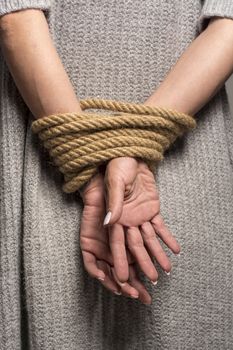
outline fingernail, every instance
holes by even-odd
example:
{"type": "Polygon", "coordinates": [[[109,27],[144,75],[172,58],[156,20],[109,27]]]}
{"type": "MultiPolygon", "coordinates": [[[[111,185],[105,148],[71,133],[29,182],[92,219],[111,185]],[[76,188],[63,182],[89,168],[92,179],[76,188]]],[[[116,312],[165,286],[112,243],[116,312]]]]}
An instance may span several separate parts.
{"type": "Polygon", "coordinates": [[[105,278],[103,277],[99,277],[96,279],[103,281],[104,281],[105,278]]]}
{"type": "Polygon", "coordinates": [[[169,275],[170,275],[170,270],[169,272],[165,271],[166,274],[169,275]]]}
{"type": "Polygon", "coordinates": [[[122,283],[117,280],[116,279],[116,283],[121,287],[124,287],[127,283],[126,282],[122,283]]]}
{"type": "Polygon", "coordinates": [[[135,298],[135,299],[139,297],[140,296],[131,294],[130,296],[133,298],[135,298]]]}
{"type": "Polygon", "coordinates": [[[157,285],[158,281],[159,280],[153,281],[151,279],[151,283],[154,285],[157,285]]]}
{"type": "Polygon", "coordinates": [[[107,225],[109,223],[111,216],[111,211],[108,211],[104,219],[103,225],[107,225]]]}
{"type": "Polygon", "coordinates": [[[111,267],[111,270],[116,282],[119,286],[123,287],[128,283],[126,282],[120,282],[117,277],[115,272],[114,268],[111,267]]]}
{"type": "Polygon", "coordinates": [[[122,295],[122,293],[117,291],[115,291],[113,292],[117,295],[122,295]]]}
{"type": "Polygon", "coordinates": [[[179,253],[177,254],[175,255],[179,257],[180,257],[180,253],[179,253]]]}

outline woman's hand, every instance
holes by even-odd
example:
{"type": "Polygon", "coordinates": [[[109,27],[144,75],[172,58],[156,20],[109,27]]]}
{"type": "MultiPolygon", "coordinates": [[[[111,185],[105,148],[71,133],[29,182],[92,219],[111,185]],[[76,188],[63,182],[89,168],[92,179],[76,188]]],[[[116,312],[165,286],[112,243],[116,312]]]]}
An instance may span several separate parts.
{"type": "Polygon", "coordinates": [[[177,255],[180,251],[180,246],[165,224],[160,212],[160,207],[159,196],[156,187],[154,176],[144,161],[128,157],[120,157],[111,160],[107,165],[105,175],[106,190],[105,194],[108,212],[105,219],[105,225],[109,224],[109,242],[113,258],[113,262],[116,274],[119,280],[123,282],[127,280],[128,276],[128,264],[126,256],[126,245],[136,260],[141,269],[152,282],[157,282],[158,274],[151,258],[154,257],[164,270],[169,273],[171,269],[171,264],[160,243],[157,237],[157,234],[167,246],[177,255]]]}
{"type": "Polygon", "coordinates": [[[130,296],[134,298],[139,298],[143,303],[150,304],[151,302],[151,297],[148,293],[143,285],[139,280],[137,276],[136,271],[131,254],[126,249],[125,253],[127,256],[127,272],[129,269],[129,282],[126,282],[123,286],[115,277],[113,261],[109,246],[107,227],[103,227],[103,221],[105,214],[104,179],[102,174],[96,174],[81,192],[84,204],[83,215],[82,213],[80,232],[80,244],[85,268],[92,277],[99,279],[106,288],[117,294],[121,293],[126,296],[130,296]]]}

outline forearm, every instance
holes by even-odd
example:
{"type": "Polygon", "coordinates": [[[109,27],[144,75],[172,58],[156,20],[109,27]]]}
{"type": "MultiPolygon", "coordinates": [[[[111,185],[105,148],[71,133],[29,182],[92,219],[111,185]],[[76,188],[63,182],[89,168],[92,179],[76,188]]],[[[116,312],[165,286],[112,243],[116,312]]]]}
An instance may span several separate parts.
{"type": "Polygon", "coordinates": [[[224,18],[213,18],[210,22],[206,30],[201,33],[188,47],[157,89],[144,103],[148,105],[172,108],[188,114],[193,115],[199,111],[216,93],[222,86],[231,74],[233,70],[233,20],[224,18]]]}
{"type": "Polygon", "coordinates": [[[50,35],[48,25],[42,10],[28,9],[9,14],[2,16],[0,20],[1,46],[4,57],[16,84],[25,102],[33,114],[36,118],[55,113],[81,111],[80,105],[71,83],[59,57],[50,35]]]}

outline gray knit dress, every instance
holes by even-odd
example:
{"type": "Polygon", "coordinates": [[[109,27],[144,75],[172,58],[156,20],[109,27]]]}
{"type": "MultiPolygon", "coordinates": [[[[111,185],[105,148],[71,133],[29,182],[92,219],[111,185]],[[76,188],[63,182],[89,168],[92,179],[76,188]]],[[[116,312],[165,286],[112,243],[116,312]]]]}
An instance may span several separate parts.
{"type": "MultiPolygon", "coordinates": [[[[153,299],[152,305],[146,306],[135,300],[110,293],[96,280],[91,278],[84,269],[79,243],[79,228],[83,205],[77,194],[64,194],[61,188],[63,181],[62,175],[49,164],[47,155],[30,128],[33,117],[18,91],[1,54],[0,59],[0,303],[0,350],[7,350],[135,350],[206,350],[233,350],[233,123],[224,86],[197,115],[198,126],[169,149],[156,171],[156,176],[161,202],[161,211],[165,221],[182,246],[181,257],[176,257],[165,248],[173,265],[171,275],[167,276],[159,268],[159,283],[155,286],[141,276],[153,299]]],[[[233,0],[163,0],[55,0],[0,0],[0,15],[25,8],[40,8],[44,10],[58,52],[79,98],[95,97],[108,98],[142,103],[161,82],[186,48],[203,29],[209,17],[217,15],[233,18],[233,0]]]]}

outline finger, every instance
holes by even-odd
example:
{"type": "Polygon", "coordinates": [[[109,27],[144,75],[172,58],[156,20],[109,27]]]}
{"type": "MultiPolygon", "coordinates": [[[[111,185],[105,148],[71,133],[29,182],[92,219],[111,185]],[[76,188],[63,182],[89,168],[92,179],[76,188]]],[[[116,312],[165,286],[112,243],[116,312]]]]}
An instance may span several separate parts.
{"type": "MultiPolygon", "coordinates": [[[[126,239],[125,239],[126,255],[127,255],[128,265],[135,263],[135,259],[131,252],[129,251],[128,247],[128,243],[126,239]]],[[[125,226],[123,226],[124,234],[125,238],[126,237],[127,231],[127,227],[125,226]]]]}
{"type": "Polygon", "coordinates": [[[151,222],[157,234],[163,241],[175,254],[179,254],[180,252],[180,246],[175,238],[165,224],[165,223],[160,213],[151,220],[151,222]]]}
{"type": "Polygon", "coordinates": [[[109,224],[110,225],[118,221],[121,215],[123,208],[124,194],[125,190],[125,186],[123,180],[119,177],[114,177],[108,174],[110,173],[106,171],[104,179],[106,188],[105,194],[105,198],[107,211],[103,224],[105,225],[109,224]]]}
{"type": "Polygon", "coordinates": [[[106,262],[101,260],[97,260],[97,264],[100,269],[105,272],[105,277],[104,281],[100,280],[101,284],[110,291],[114,293],[115,294],[120,295],[121,293],[121,289],[114,279],[111,272],[111,268],[106,262]]]}
{"type": "Polygon", "coordinates": [[[139,293],[136,288],[135,288],[128,283],[129,282],[122,283],[119,281],[117,277],[113,267],[111,267],[111,271],[114,278],[116,282],[120,287],[121,289],[121,293],[126,296],[129,297],[136,299],[138,299],[139,295],[139,293]]]}
{"type": "Polygon", "coordinates": [[[157,261],[160,265],[166,272],[170,272],[171,268],[171,263],[160,243],[156,236],[156,234],[152,225],[150,222],[146,222],[141,225],[141,233],[145,244],[150,253],[155,257],[157,261]]]}
{"type": "Polygon", "coordinates": [[[126,252],[128,263],[129,265],[135,263],[135,259],[131,252],[129,251],[128,246],[126,243],[126,252]]]}
{"type": "Polygon", "coordinates": [[[137,262],[141,269],[150,280],[154,282],[158,280],[158,274],[156,269],[152,261],[150,256],[145,248],[142,236],[140,232],[138,227],[129,227],[127,230],[126,241],[127,239],[128,247],[129,249],[135,258],[137,262]]]}
{"type": "Polygon", "coordinates": [[[92,253],[84,251],[82,251],[83,260],[85,269],[89,274],[91,277],[96,278],[100,280],[104,280],[105,278],[105,274],[97,265],[97,261],[95,257],[92,253]]]}
{"type": "Polygon", "coordinates": [[[92,253],[98,259],[107,261],[109,264],[113,265],[113,261],[111,253],[108,246],[107,246],[105,242],[95,239],[90,239],[90,237],[84,235],[84,228],[81,227],[82,231],[82,233],[80,233],[80,246],[82,251],[84,251],[92,253]]]}
{"type": "Polygon", "coordinates": [[[109,237],[109,244],[113,259],[113,264],[115,272],[119,281],[123,283],[127,281],[129,277],[128,259],[127,258],[125,242],[125,236],[123,226],[119,224],[114,224],[108,227],[109,237]]]}
{"type": "Polygon", "coordinates": [[[129,268],[129,282],[134,288],[138,290],[139,294],[139,299],[142,303],[146,304],[150,304],[152,303],[152,299],[150,295],[143,284],[141,282],[138,277],[136,273],[136,268],[134,265],[130,265],[129,268]]]}

